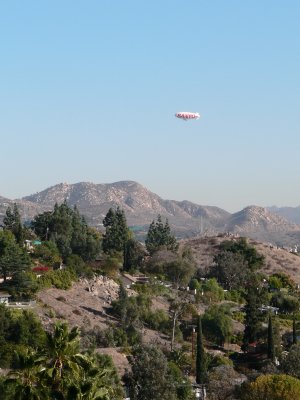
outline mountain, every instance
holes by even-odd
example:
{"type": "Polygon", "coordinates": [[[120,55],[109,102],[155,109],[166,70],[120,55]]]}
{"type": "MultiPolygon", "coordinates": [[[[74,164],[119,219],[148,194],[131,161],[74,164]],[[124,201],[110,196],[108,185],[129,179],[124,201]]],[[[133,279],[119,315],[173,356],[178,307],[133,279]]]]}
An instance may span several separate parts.
{"type": "Polygon", "coordinates": [[[13,207],[14,203],[18,204],[17,205],[23,220],[26,221],[30,220],[36,215],[42,212],[43,212],[44,209],[37,204],[33,202],[27,201],[22,199],[20,200],[11,200],[0,196],[0,222],[2,221],[8,207],[13,207]]]}
{"type": "Polygon", "coordinates": [[[225,226],[225,231],[226,231],[249,237],[264,242],[269,242],[280,245],[285,244],[290,244],[291,239],[290,238],[294,233],[299,231],[300,227],[296,224],[290,222],[279,215],[269,212],[266,208],[255,206],[249,206],[230,216],[225,226]]]}
{"type": "Polygon", "coordinates": [[[118,206],[125,211],[128,224],[142,230],[147,229],[152,220],[156,218],[158,214],[169,219],[170,224],[175,228],[179,235],[195,234],[201,230],[212,231],[221,228],[227,218],[230,214],[226,211],[216,207],[206,206],[202,206],[186,201],[181,202],[169,200],[164,200],[138,183],[131,181],[122,181],[109,184],[96,184],[83,182],[74,184],[70,184],[62,183],[30,196],[24,197],[22,200],[33,203],[44,209],[53,209],[54,204],[63,202],[65,200],[72,205],[76,205],[82,214],[84,214],[88,221],[95,226],[102,226],[102,221],[109,208],[118,206]]]}
{"type": "Polygon", "coordinates": [[[289,221],[298,224],[300,224],[300,206],[294,207],[279,207],[274,206],[266,208],[272,213],[279,215],[283,217],[289,221]]]}
{"type": "MultiPolygon", "coordinates": [[[[55,203],[62,203],[65,199],[71,206],[76,205],[80,211],[86,218],[88,223],[101,229],[103,219],[110,207],[119,207],[124,209],[128,223],[140,238],[144,237],[152,220],[159,214],[168,219],[173,231],[178,238],[218,234],[222,232],[230,232],[255,239],[280,245],[295,245],[300,239],[300,226],[295,224],[276,214],[264,208],[256,206],[249,206],[236,213],[232,214],[218,207],[198,205],[187,200],[181,201],[165,200],[138,183],[133,181],[121,181],[107,184],[98,184],[83,182],[73,184],[61,183],[34,194],[15,201],[19,206],[23,219],[27,220],[31,219],[37,214],[44,211],[52,210],[55,203]]],[[[12,205],[14,201],[0,197],[0,212],[3,216],[8,205],[12,205]]]]}

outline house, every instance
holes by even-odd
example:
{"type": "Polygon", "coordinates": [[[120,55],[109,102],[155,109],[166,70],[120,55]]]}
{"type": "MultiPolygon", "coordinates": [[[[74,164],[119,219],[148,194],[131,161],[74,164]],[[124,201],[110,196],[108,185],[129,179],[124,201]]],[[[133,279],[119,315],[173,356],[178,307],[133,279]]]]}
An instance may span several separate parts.
{"type": "Polygon", "coordinates": [[[0,292],[0,304],[6,304],[6,306],[9,302],[9,298],[12,296],[10,295],[6,292],[0,292]]]}
{"type": "Polygon", "coordinates": [[[127,273],[125,273],[121,275],[121,280],[123,284],[126,288],[130,288],[133,285],[137,283],[148,283],[150,278],[144,275],[136,275],[134,276],[127,273]]]}

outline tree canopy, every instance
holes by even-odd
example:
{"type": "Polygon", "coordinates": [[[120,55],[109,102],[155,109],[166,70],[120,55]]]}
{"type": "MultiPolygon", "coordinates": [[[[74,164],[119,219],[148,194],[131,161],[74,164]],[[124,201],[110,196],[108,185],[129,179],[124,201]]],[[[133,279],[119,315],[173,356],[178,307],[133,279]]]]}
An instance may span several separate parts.
{"type": "Polygon", "coordinates": [[[96,230],[88,226],[83,216],[81,216],[76,206],[74,209],[69,207],[66,201],[60,205],[55,204],[53,212],[45,212],[36,216],[32,221],[31,226],[34,231],[42,240],[46,241],[50,240],[55,243],[64,260],[73,253],[81,256],[83,260],[88,261],[93,260],[100,251],[100,235],[96,230]]]}
{"type": "Polygon", "coordinates": [[[178,250],[178,244],[175,237],[171,233],[170,226],[167,219],[164,225],[161,216],[159,214],[156,221],[153,220],[149,227],[147,235],[145,242],[147,249],[151,255],[158,250],[164,247],[169,250],[174,251],[178,250]]]}

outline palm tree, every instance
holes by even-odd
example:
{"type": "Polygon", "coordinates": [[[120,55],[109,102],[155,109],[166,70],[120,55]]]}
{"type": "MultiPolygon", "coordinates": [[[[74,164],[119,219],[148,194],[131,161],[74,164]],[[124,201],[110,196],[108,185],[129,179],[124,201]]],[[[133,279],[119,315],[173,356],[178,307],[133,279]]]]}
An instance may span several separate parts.
{"type": "Polygon", "coordinates": [[[67,390],[67,388],[80,379],[81,369],[90,364],[88,358],[79,352],[79,330],[76,326],[69,331],[66,323],[57,323],[54,327],[53,333],[47,333],[47,343],[46,352],[47,360],[46,365],[43,371],[43,377],[48,383],[54,396],[60,399],[67,390]]]}
{"type": "Polygon", "coordinates": [[[5,382],[5,385],[10,386],[14,393],[14,400],[42,400],[47,398],[48,393],[48,389],[44,386],[40,380],[39,375],[42,369],[43,362],[45,361],[44,357],[40,356],[35,352],[29,349],[23,354],[18,354],[19,365],[19,369],[15,371],[11,371],[8,376],[5,382]]]}

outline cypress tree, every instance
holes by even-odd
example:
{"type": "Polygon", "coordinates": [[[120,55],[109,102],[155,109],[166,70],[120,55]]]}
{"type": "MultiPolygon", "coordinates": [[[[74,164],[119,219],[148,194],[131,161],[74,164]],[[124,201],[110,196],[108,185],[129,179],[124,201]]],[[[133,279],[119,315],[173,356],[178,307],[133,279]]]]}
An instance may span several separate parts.
{"type": "Polygon", "coordinates": [[[205,383],[207,375],[207,361],[205,352],[203,344],[203,340],[202,329],[201,318],[202,317],[198,316],[197,327],[197,342],[196,363],[196,382],[197,384],[201,384],[205,383]]]}
{"type": "Polygon", "coordinates": [[[268,327],[268,358],[272,360],[273,362],[275,359],[275,353],[274,336],[273,327],[271,314],[269,314],[268,327]]]}
{"type": "Polygon", "coordinates": [[[258,338],[259,332],[261,329],[261,315],[259,309],[261,306],[262,302],[260,290],[254,285],[249,287],[246,298],[245,314],[245,327],[242,347],[243,351],[247,351],[250,343],[255,342],[258,338]]]}
{"type": "Polygon", "coordinates": [[[296,329],[296,325],[295,314],[293,317],[293,344],[297,344],[297,338],[296,329]]]}

